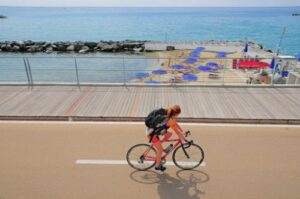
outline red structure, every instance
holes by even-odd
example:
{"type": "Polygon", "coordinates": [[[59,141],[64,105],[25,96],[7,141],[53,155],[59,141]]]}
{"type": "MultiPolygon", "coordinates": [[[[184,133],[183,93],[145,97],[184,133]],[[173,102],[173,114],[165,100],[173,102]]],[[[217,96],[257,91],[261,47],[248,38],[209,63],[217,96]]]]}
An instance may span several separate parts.
{"type": "Polygon", "coordinates": [[[257,59],[252,58],[248,59],[233,59],[232,67],[235,69],[236,68],[243,68],[241,69],[245,68],[250,69],[252,68],[255,69],[260,68],[264,68],[269,67],[269,63],[265,62],[261,62],[257,59]]]}

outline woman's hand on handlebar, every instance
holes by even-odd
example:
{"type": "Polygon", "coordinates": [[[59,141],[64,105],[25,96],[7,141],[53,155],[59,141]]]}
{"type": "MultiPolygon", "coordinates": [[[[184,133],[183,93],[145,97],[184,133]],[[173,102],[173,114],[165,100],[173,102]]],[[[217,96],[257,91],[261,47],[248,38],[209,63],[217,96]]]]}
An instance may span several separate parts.
{"type": "Polygon", "coordinates": [[[185,137],[189,136],[190,134],[191,136],[191,132],[189,130],[185,132],[185,137]]]}

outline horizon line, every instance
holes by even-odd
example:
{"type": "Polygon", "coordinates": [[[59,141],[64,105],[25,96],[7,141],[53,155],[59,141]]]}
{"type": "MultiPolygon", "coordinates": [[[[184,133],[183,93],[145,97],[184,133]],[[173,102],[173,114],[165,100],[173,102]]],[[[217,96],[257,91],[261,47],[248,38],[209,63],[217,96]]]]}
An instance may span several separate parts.
{"type": "Polygon", "coordinates": [[[78,7],[93,8],[290,8],[288,7],[300,8],[300,5],[290,5],[280,6],[282,5],[274,6],[267,6],[269,5],[261,6],[183,6],[185,5],[181,6],[96,6],[76,5],[72,5],[74,6],[69,5],[65,6],[61,5],[47,5],[41,6],[43,5],[0,5],[0,7],[31,7],[44,8],[48,7],[61,8],[74,8],[78,7]]]}

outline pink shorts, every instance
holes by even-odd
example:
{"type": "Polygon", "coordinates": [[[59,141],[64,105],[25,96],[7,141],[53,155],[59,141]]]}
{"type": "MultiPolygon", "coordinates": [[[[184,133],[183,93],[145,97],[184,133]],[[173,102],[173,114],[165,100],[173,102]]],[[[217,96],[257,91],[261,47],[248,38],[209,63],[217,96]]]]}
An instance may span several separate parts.
{"type": "MultiPolygon", "coordinates": [[[[156,135],[154,136],[153,137],[151,143],[155,143],[154,144],[158,142],[160,142],[160,140],[158,136],[156,135]]],[[[151,136],[149,133],[147,136],[147,137],[150,141],[151,136]]]]}
{"type": "MultiPolygon", "coordinates": [[[[151,135],[152,129],[151,128],[147,128],[146,131],[147,138],[150,140],[151,136],[150,133],[151,135]]],[[[153,137],[151,143],[155,143],[154,144],[160,141],[159,137],[156,135],[154,136],[153,137]]]]}

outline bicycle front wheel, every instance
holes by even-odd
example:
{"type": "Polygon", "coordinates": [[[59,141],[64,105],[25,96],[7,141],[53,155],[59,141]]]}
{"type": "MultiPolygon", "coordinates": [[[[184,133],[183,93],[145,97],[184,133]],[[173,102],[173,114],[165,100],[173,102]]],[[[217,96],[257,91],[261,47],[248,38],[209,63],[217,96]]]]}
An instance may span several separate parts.
{"type": "Polygon", "coordinates": [[[191,144],[189,147],[185,148],[184,148],[181,146],[177,147],[174,152],[172,158],[175,165],[180,168],[185,170],[189,170],[193,169],[197,167],[203,162],[204,158],[204,152],[202,148],[199,145],[195,144],[191,144]]]}
{"type": "Polygon", "coordinates": [[[135,145],[128,150],[126,157],[126,159],[129,165],[133,168],[138,170],[143,171],[147,170],[151,168],[155,165],[156,153],[157,153],[155,149],[151,146],[147,144],[138,144],[136,145],[135,145]]]}

